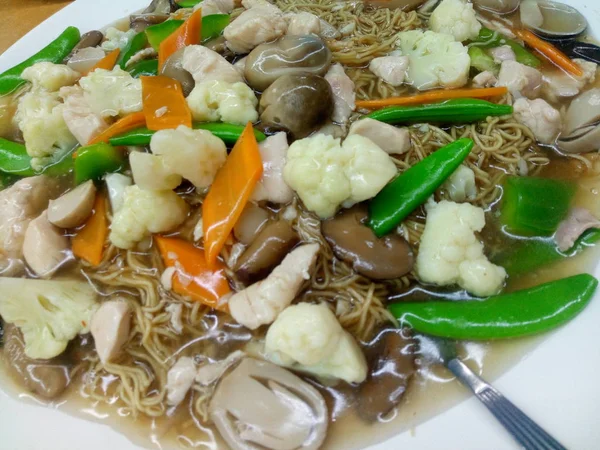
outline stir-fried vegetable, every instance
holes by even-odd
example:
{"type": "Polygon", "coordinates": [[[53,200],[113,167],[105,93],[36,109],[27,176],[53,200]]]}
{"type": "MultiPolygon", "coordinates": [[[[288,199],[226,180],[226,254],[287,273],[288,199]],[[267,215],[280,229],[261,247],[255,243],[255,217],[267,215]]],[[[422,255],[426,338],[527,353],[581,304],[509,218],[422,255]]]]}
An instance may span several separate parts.
{"type": "Polygon", "coordinates": [[[78,43],[80,39],[80,33],[78,29],[74,27],[67,27],[55,40],[38,52],[23,62],[0,74],[0,95],[5,95],[13,92],[27,82],[21,78],[21,73],[27,68],[37,63],[46,61],[56,63],[60,63],[73,49],[78,43]]]}
{"type": "Polygon", "coordinates": [[[167,59],[178,50],[186,46],[197,44],[201,43],[202,10],[198,9],[176,30],[162,41],[159,46],[159,67],[162,67],[167,59]]]}
{"type": "Polygon", "coordinates": [[[509,39],[499,33],[483,27],[480,31],[479,36],[470,45],[488,49],[498,47],[504,45],[509,45],[515,54],[517,62],[536,68],[537,68],[541,65],[541,61],[534,55],[528,51],[516,41],[509,39]]]}
{"type": "Polygon", "coordinates": [[[178,29],[184,22],[183,20],[179,20],[173,19],[154,25],[147,27],[145,31],[148,41],[153,48],[157,51],[159,51],[160,45],[163,41],[178,29]]]}
{"type": "Polygon", "coordinates": [[[535,177],[525,177],[509,176],[505,181],[503,187],[503,196],[500,211],[500,221],[507,231],[513,234],[525,236],[549,236],[554,233],[562,220],[567,216],[576,188],[572,183],[550,179],[535,177]]]}
{"type": "Polygon", "coordinates": [[[465,101],[469,99],[487,98],[505,95],[508,91],[506,87],[485,88],[465,89],[447,89],[435,90],[411,96],[395,97],[377,100],[372,100],[356,101],[357,108],[378,109],[393,106],[402,106],[421,105],[443,101],[452,99],[465,101]]]}
{"type": "MultiPolygon", "coordinates": [[[[153,48],[158,51],[161,43],[179,29],[184,22],[183,20],[172,19],[174,20],[168,20],[162,23],[150,26],[145,31],[148,41],[153,48]]],[[[200,35],[203,42],[220,36],[225,28],[230,22],[230,16],[227,14],[213,14],[202,17],[200,35]]]]}
{"type": "Polygon", "coordinates": [[[225,272],[226,266],[217,260],[212,270],[207,266],[205,254],[203,250],[184,240],[175,238],[168,238],[160,236],[154,236],[165,266],[175,268],[171,281],[173,291],[181,295],[188,295],[194,300],[207,305],[212,308],[227,311],[227,304],[219,301],[230,292],[228,281],[225,272]]]}
{"type": "Polygon", "coordinates": [[[514,111],[511,105],[501,105],[477,99],[467,99],[461,98],[439,103],[435,103],[413,106],[392,106],[372,112],[365,117],[391,124],[422,123],[470,123],[484,120],[490,116],[498,116],[509,115],[514,111]]]}
{"type": "Polygon", "coordinates": [[[112,70],[115,66],[119,57],[120,53],[120,49],[117,48],[109,53],[103,58],[99,61],[90,69],[88,73],[98,69],[112,70]]]}
{"type": "Polygon", "coordinates": [[[578,77],[583,76],[583,70],[566,55],[552,44],[541,39],[531,32],[527,30],[515,30],[515,34],[528,45],[536,50],[557,65],[566,71],[578,77]]]}
{"type": "Polygon", "coordinates": [[[31,176],[35,175],[35,171],[31,167],[31,156],[28,155],[24,145],[0,138],[0,171],[5,173],[22,176],[31,176]]]}
{"type": "Polygon", "coordinates": [[[223,166],[219,171],[202,205],[203,216],[204,239],[207,263],[211,268],[215,267],[219,254],[245,207],[256,184],[262,175],[263,167],[260,153],[251,123],[248,123],[223,166]]]}
{"type": "Polygon", "coordinates": [[[401,302],[391,305],[389,309],[402,325],[409,325],[419,332],[451,339],[483,340],[492,339],[513,338],[545,332],[555,328],[572,319],[581,312],[592,298],[598,284],[595,278],[587,274],[581,274],[515,292],[491,297],[484,300],[454,301],[401,302]]]}
{"type": "Polygon", "coordinates": [[[158,59],[149,59],[140,61],[131,65],[126,69],[134,78],[138,78],[141,76],[154,76],[158,74],[158,59]]]}
{"type": "Polygon", "coordinates": [[[144,32],[140,32],[134,36],[123,50],[118,58],[117,63],[121,68],[125,70],[128,61],[137,53],[146,47],[148,40],[144,32]]]}
{"type": "Polygon", "coordinates": [[[496,63],[492,57],[485,52],[482,48],[473,46],[475,47],[470,47],[468,52],[470,57],[471,62],[471,66],[480,72],[488,71],[498,75],[500,65],[496,63]]]}
{"type": "Polygon", "coordinates": [[[88,180],[100,181],[105,174],[119,171],[124,165],[126,161],[125,155],[121,150],[103,142],[98,143],[78,149],[74,164],[75,170],[75,183],[80,184],[88,180]]]}
{"type": "Polygon", "coordinates": [[[212,14],[202,18],[202,29],[201,31],[202,41],[205,41],[216,38],[222,34],[224,30],[230,22],[230,16],[227,14],[212,14]]]}
{"type": "MultiPolygon", "coordinates": [[[[224,141],[226,145],[233,146],[240,137],[245,127],[240,125],[225,123],[194,123],[191,128],[208,130],[214,135],[224,141]]],[[[149,145],[152,137],[155,131],[142,127],[110,138],[109,141],[112,145],[119,146],[142,146],[149,145]]],[[[261,131],[254,129],[254,135],[258,143],[266,139],[266,137],[261,131]]]]}
{"type": "Polygon", "coordinates": [[[180,0],[176,2],[181,8],[192,8],[203,1],[204,0],[180,0]]]}
{"type": "Polygon", "coordinates": [[[175,128],[180,125],[192,127],[192,115],[184,96],[181,85],[178,81],[166,76],[141,76],[142,85],[143,109],[146,120],[147,128],[154,131],[175,128]]]}
{"type": "Polygon", "coordinates": [[[126,116],[120,119],[104,131],[92,139],[87,145],[90,145],[102,142],[108,142],[110,138],[123,133],[146,125],[146,118],[144,112],[140,111],[126,116]]]}
{"type": "Polygon", "coordinates": [[[445,180],[454,172],[467,157],[474,145],[473,140],[462,138],[436,151],[398,176],[385,187],[381,191],[370,203],[370,217],[368,223],[378,237],[382,236],[394,230],[415,208],[424,203],[445,180]]]}
{"type": "Polygon", "coordinates": [[[102,193],[96,195],[93,213],[88,219],[83,227],[76,232],[72,239],[72,249],[75,256],[86,261],[97,267],[102,261],[105,241],[108,234],[108,223],[106,213],[106,199],[102,193]]]}

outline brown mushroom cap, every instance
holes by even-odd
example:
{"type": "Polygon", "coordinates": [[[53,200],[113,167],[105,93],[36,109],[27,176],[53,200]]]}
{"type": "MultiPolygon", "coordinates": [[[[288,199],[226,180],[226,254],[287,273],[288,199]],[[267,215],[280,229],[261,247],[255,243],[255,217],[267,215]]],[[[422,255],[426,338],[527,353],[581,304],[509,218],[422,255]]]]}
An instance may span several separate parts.
{"type": "Polygon", "coordinates": [[[332,219],[322,222],[322,233],[338,258],[352,264],[353,269],[362,275],[375,280],[391,279],[401,277],[412,270],[414,262],[414,255],[410,246],[400,235],[390,234],[378,239],[369,227],[365,225],[368,215],[367,207],[363,205],[357,205],[350,209],[343,211],[332,219]]]}
{"type": "Polygon", "coordinates": [[[303,138],[308,135],[329,118],[333,107],[333,97],[329,83],[321,76],[310,74],[282,75],[265,90],[261,97],[260,104],[260,117],[263,127],[272,131],[289,131],[295,139],[303,138]]]}
{"type": "Polygon", "coordinates": [[[160,74],[174,79],[180,82],[183,90],[184,96],[188,96],[195,86],[195,82],[192,74],[183,68],[182,64],[184,52],[186,48],[185,46],[171,55],[165,62],[160,71],[160,74]]]}
{"type": "Polygon", "coordinates": [[[273,42],[259,45],[247,56],[244,75],[250,86],[259,91],[263,91],[279,77],[287,74],[310,73],[324,76],[331,62],[331,52],[321,38],[312,34],[306,36],[285,36],[278,40],[273,42]]]}

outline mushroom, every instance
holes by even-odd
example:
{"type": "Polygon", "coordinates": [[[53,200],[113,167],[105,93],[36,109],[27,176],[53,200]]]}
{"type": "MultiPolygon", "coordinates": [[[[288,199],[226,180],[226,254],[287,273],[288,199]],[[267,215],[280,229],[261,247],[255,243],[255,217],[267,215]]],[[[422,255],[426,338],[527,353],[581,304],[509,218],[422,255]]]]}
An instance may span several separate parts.
{"type": "Polygon", "coordinates": [[[287,35],[274,42],[262,44],[255,48],[247,57],[244,74],[249,85],[256,90],[263,91],[279,77],[288,74],[309,73],[319,75],[324,75],[331,64],[331,53],[322,39],[315,35],[293,36],[287,35]]]}
{"type": "Polygon", "coordinates": [[[209,414],[223,438],[233,450],[244,450],[257,447],[264,449],[315,450],[319,448],[325,439],[328,425],[328,413],[326,404],[321,394],[312,386],[286,370],[268,362],[246,358],[229,374],[225,376],[219,384],[209,406],[209,414]]]}
{"type": "Polygon", "coordinates": [[[186,48],[185,46],[171,55],[165,62],[160,71],[160,74],[174,79],[180,82],[183,90],[184,96],[188,96],[195,86],[195,82],[192,74],[183,68],[183,56],[186,48]]]}
{"type": "Polygon", "coordinates": [[[269,213],[265,209],[261,208],[255,204],[250,202],[244,209],[234,227],[234,237],[243,244],[248,245],[252,243],[257,235],[269,219],[269,213]]]}
{"type": "Polygon", "coordinates": [[[583,33],[587,27],[587,22],[584,16],[576,9],[571,6],[561,3],[553,1],[525,0],[520,4],[520,16],[522,24],[536,33],[541,36],[556,39],[574,38],[583,33]]]}
{"type": "Polygon", "coordinates": [[[414,262],[414,256],[411,248],[404,238],[396,234],[390,234],[378,239],[371,229],[365,225],[368,215],[367,207],[363,205],[357,205],[352,208],[344,211],[333,218],[322,223],[322,233],[338,258],[352,264],[353,269],[360,274],[375,280],[391,279],[401,277],[412,270],[414,262]]]}
{"type": "Polygon", "coordinates": [[[362,418],[370,422],[375,422],[386,416],[400,401],[406,392],[407,387],[415,372],[415,354],[414,350],[416,344],[410,335],[408,329],[386,329],[379,333],[369,346],[374,352],[375,357],[370,366],[370,374],[368,378],[360,387],[357,400],[358,405],[357,410],[362,418]]]}
{"type": "Polygon", "coordinates": [[[130,16],[130,28],[135,30],[138,33],[143,31],[150,26],[162,23],[169,19],[169,14],[163,14],[147,13],[145,14],[135,14],[130,16]]]}
{"type": "Polygon", "coordinates": [[[72,54],[67,62],[67,66],[76,71],[82,73],[86,73],[102,59],[106,56],[104,50],[99,47],[87,47],[79,50],[72,54]]]}
{"type": "Polygon", "coordinates": [[[179,9],[179,6],[175,0],[153,0],[150,4],[146,9],[142,11],[142,14],[147,14],[151,13],[160,14],[169,14],[179,9]]]}
{"type": "Polygon", "coordinates": [[[600,147],[600,88],[593,88],[583,93],[574,99],[565,114],[564,129],[557,142],[559,149],[567,153],[584,153],[596,150],[600,147]]]}
{"type": "Polygon", "coordinates": [[[123,346],[126,342],[129,336],[131,316],[131,310],[129,304],[123,299],[118,299],[105,302],[100,306],[91,319],[90,328],[91,333],[94,339],[96,350],[101,361],[104,364],[113,360],[118,356],[123,346]]]}
{"type": "Polygon", "coordinates": [[[285,257],[299,241],[299,238],[289,222],[285,220],[279,220],[270,223],[260,231],[252,243],[239,258],[234,270],[242,282],[247,283],[251,283],[263,278],[269,274],[273,268],[280,264],[285,257]]]}
{"type": "Polygon", "coordinates": [[[501,14],[508,14],[512,12],[518,8],[521,0],[473,0],[473,4],[478,8],[490,11],[494,13],[501,14]]]}
{"type": "Polygon", "coordinates": [[[92,180],[89,180],[55,200],[50,201],[48,209],[48,219],[50,223],[61,228],[74,228],[83,224],[92,212],[96,195],[96,188],[92,180]]]}
{"type": "MultiPolygon", "coordinates": [[[[78,53],[80,50],[85,49],[93,48],[97,46],[101,43],[104,38],[103,33],[97,30],[92,30],[82,35],[79,41],[71,51],[64,59],[63,62],[67,64],[70,62],[74,55],[78,53]]],[[[75,68],[72,69],[76,70],[75,68]]]]}
{"type": "Polygon", "coordinates": [[[326,121],[331,114],[333,107],[333,97],[329,83],[323,77],[312,74],[290,74],[281,76],[266,89],[261,97],[259,108],[262,125],[265,129],[272,131],[288,131],[296,139],[305,137],[326,121]]]}
{"type": "Polygon", "coordinates": [[[25,233],[23,245],[23,251],[24,259],[35,274],[42,277],[50,277],[70,258],[69,249],[69,241],[62,231],[49,222],[47,211],[44,211],[40,216],[30,222],[25,233]]]}

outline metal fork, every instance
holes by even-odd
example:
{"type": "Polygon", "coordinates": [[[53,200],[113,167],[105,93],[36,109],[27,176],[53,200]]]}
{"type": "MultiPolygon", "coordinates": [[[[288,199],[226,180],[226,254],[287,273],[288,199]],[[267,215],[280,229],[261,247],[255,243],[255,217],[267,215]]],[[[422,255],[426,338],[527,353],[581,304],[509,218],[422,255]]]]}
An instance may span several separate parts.
{"type": "Polygon", "coordinates": [[[460,381],[472,391],[475,395],[490,411],[521,446],[528,450],[566,450],[566,448],[539,426],[517,407],[507,399],[497,390],[478,376],[461,361],[457,357],[456,347],[454,342],[428,336],[419,336],[420,346],[420,354],[428,360],[445,365],[460,381]]]}

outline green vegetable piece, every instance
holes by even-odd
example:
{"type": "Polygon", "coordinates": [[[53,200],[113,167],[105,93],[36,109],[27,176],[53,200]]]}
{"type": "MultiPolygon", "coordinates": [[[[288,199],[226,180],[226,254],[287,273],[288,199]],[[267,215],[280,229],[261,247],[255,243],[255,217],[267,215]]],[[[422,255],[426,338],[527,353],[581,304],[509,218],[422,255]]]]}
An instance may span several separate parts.
{"type": "Polygon", "coordinates": [[[110,144],[114,146],[146,146],[150,144],[151,138],[155,132],[145,127],[141,127],[115,136],[109,139],[110,144]]]}
{"type": "Polygon", "coordinates": [[[93,180],[98,181],[107,173],[117,172],[124,167],[126,160],[123,152],[109,144],[102,142],[77,149],[74,166],[75,170],[75,180],[76,184],[80,184],[88,180],[93,180]]]}
{"type": "Polygon", "coordinates": [[[149,60],[143,60],[138,62],[131,65],[126,69],[134,78],[138,78],[141,76],[154,76],[158,74],[158,59],[151,59],[149,60]]]}
{"type": "Polygon", "coordinates": [[[387,123],[392,124],[423,123],[461,123],[461,124],[485,120],[489,116],[500,116],[512,114],[513,110],[512,106],[492,103],[484,100],[476,99],[452,99],[444,102],[411,106],[391,106],[373,112],[363,117],[367,117],[387,123]]]}
{"type": "MultiPolygon", "coordinates": [[[[0,172],[0,191],[1,191],[9,187],[13,184],[20,179],[20,177],[10,174],[2,172],[0,172]]],[[[1,346],[1,341],[0,344],[1,346]]]]}
{"type": "Polygon", "coordinates": [[[176,2],[181,8],[192,8],[203,1],[204,0],[180,0],[176,2]]]}
{"type": "Polygon", "coordinates": [[[35,175],[35,171],[31,167],[31,158],[28,154],[24,145],[0,138],[0,171],[4,173],[25,177],[35,175]]]}
{"type": "Polygon", "coordinates": [[[598,284],[597,280],[589,274],[580,274],[516,292],[490,297],[484,300],[475,300],[457,301],[441,300],[421,302],[403,302],[392,304],[389,309],[402,325],[409,325],[419,332],[450,339],[481,340],[515,338],[545,332],[555,328],[572,319],[581,312],[592,298],[598,284]]]}
{"type": "Polygon", "coordinates": [[[42,169],[40,173],[53,177],[59,177],[68,174],[74,170],[74,163],[73,154],[76,149],[70,149],[66,151],[59,152],[53,156],[52,161],[42,169]]]}
{"type": "Polygon", "coordinates": [[[470,47],[468,51],[471,61],[471,66],[480,72],[488,71],[498,75],[500,67],[499,64],[495,63],[493,58],[485,52],[482,48],[478,47],[470,47]]]}
{"type": "Polygon", "coordinates": [[[473,140],[462,138],[438,150],[399,175],[380,191],[378,195],[373,198],[369,205],[370,215],[368,224],[379,238],[392,231],[416,208],[425,202],[446,179],[454,172],[467,157],[474,145],[473,140]]]}
{"type": "Polygon", "coordinates": [[[144,32],[140,32],[135,35],[128,43],[121,53],[117,61],[117,65],[121,66],[121,69],[125,70],[127,62],[137,53],[146,47],[148,40],[147,36],[144,32]]]}
{"type": "Polygon", "coordinates": [[[208,40],[213,39],[221,35],[226,26],[230,24],[230,16],[227,14],[212,14],[204,17],[202,19],[201,33],[203,42],[208,40]]]}
{"type": "Polygon", "coordinates": [[[470,45],[470,47],[478,47],[488,49],[506,45],[510,46],[515,54],[517,62],[536,68],[540,67],[541,61],[534,55],[517,42],[505,37],[499,33],[483,27],[480,31],[479,36],[470,45]]]}
{"type": "Polygon", "coordinates": [[[145,29],[145,33],[148,41],[151,46],[157,51],[159,50],[160,43],[170,35],[185,22],[182,20],[168,20],[159,24],[153,25],[145,29]]]}
{"type": "Polygon", "coordinates": [[[0,95],[5,95],[11,93],[27,82],[21,78],[23,70],[39,62],[47,61],[55,63],[61,63],[66,56],[71,52],[80,39],[80,31],[75,27],[67,27],[56,39],[37,53],[26,60],[6,71],[0,75],[0,95]]]}
{"type": "Polygon", "coordinates": [[[524,236],[550,236],[555,232],[559,224],[567,216],[576,188],[572,183],[545,178],[508,176],[503,185],[503,195],[500,210],[500,219],[501,223],[509,233],[524,236]]]}

